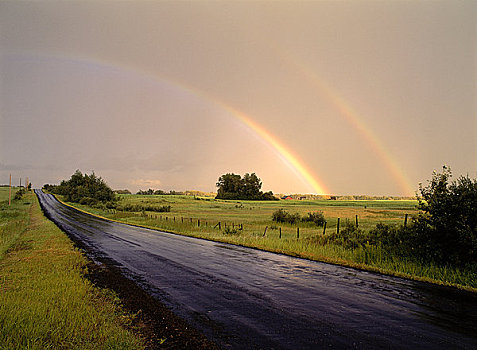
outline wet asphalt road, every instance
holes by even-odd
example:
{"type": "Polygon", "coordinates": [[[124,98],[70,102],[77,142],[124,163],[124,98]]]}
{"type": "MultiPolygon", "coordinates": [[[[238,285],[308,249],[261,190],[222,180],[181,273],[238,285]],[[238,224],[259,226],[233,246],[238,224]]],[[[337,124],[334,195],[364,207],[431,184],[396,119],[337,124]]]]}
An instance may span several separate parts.
{"type": "Polygon", "coordinates": [[[181,236],[105,221],[64,206],[53,197],[36,190],[42,207],[49,217],[75,240],[80,241],[93,259],[117,265],[127,275],[220,346],[226,349],[296,349],[348,348],[371,349],[377,348],[436,349],[477,349],[477,295],[442,287],[411,281],[230,245],[181,236]]]}

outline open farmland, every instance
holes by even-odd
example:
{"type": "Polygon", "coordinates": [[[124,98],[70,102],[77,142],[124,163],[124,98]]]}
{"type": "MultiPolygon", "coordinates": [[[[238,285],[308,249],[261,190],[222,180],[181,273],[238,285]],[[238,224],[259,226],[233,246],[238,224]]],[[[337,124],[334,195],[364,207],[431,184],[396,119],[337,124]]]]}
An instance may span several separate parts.
{"type": "Polygon", "coordinates": [[[298,213],[301,217],[310,212],[322,211],[327,222],[325,234],[336,232],[339,217],[341,228],[347,221],[355,224],[357,215],[359,227],[365,230],[369,230],[379,222],[384,222],[390,224],[404,224],[405,215],[417,214],[417,201],[341,201],[323,200],[305,201],[301,200],[257,201],[216,200],[209,197],[138,195],[121,195],[120,207],[130,205],[144,210],[130,211],[93,209],[85,206],[74,205],[105,217],[130,223],[152,226],[180,233],[192,234],[210,238],[224,235],[224,231],[227,227],[230,234],[235,228],[241,236],[262,236],[267,228],[266,236],[279,236],[279,229],[282,229],[282,238],[296,237],[298,227],[300,237],[309,238],[318,235],[323,235],[323,227],[318,227],[310,223],[301,222],[297,224],[276,223],[272,221],[272,214],[279,209],[283,209],[290,213],[298,213]],[[159,208],[164,206],[171,206],[171,212],[155,212],[151,208],[159,208]],[[218,226],[220,221],[220,231],[218,226]]]}

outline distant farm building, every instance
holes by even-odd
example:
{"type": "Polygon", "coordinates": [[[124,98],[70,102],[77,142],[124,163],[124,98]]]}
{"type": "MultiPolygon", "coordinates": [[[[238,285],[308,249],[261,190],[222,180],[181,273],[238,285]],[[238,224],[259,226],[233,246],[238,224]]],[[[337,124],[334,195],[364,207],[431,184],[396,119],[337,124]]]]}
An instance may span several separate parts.
{"type": "Polygon", "coordinates": [[[290,200],[294,199],[290,196],[284,196],[280,198],[283,200],[290,200]]]}

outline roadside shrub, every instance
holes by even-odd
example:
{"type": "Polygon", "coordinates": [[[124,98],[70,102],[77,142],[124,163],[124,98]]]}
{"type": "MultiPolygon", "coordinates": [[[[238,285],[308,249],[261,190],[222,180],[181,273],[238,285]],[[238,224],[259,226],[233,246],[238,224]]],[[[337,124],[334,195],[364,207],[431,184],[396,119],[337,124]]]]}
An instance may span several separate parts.
{"type": "Polygon", "coordinates": [[[97,205],[98,204],[98,200],[90,197],[84,197],[79,200],[79,204],[84,205],[91,206],[93,207],[97,205]]]}
{"type": "Polygon", "coordinates": [[[404,238],[418,250],[420,255],[439,263],[463,266],[470,264],[477,264],[477,180],[462,176],[455,181],[448,183],[452,174],[449,168],[444,166],[442,173],[434,173],[432,178],[426,187],[420,186],[419,207],[422,212],[412,222],[404,238]]]}
{"type": "Polygon", "coordinates": [[[105,207],[108,209],[116,209],[117,205],[116,206],[116,202],[112,201],[108,201],[107,203],[106,201],[105,207]]]}
{"type": "Polygon", "coordinates": [[[223,230],[223,234],[227,235],[234,234],[238,234],[238,230],[236,228],[232,228],[228,226],[223,230]]]}
{"type": "Polygon", "coordinates": [[[23,194],[25,194],[26,191],[22,188],[20,188],[16,193],[13,199],[16,200],[20,200],[22,198],[23,194]]]}
{"type": "Polygon", "coordinates": [[[375,227],[369,231],[369,242],[376,245],[380,243],[384,246],[388,248],[388,251],[392,247],[399,247],[403,243],[402,241],[403,235],[402,231],[402,227],[394,225],[390,225],[382,223],[377,223],[375,227]]]}
{"type": "Polygon", "coordinates": [[[326,243],[331,243],[335,244],[340,245],[346,248],[351,248],[355,249],[368,243],[370,237],[363,230],[356,226],[353,222],[349,220],[345,220],[342,228],[338,234],[334,232],[326,237],[326,243]]]}
{"type": "Polygon", "coordinates": [[[301,219],[301,221],[306,222],[311,222],[315,224],[317,226],[323,226],[325,222],[325,218],[322,212],[320,211],[316,212],[310,212],[301,219]]]}
{"type": "Polygon", "coordinates": [[[426,187],[420,186],[420,193],[417,197],[419,203],[418,207],[421,211],[418,216],[412,218],[410,224],[406,226],[388,225],[379,222],[368,234],[369,241],[376,245],[381,245],[385,252],[403,258],[410,258],[439,264],[466,267],[475,269],[477,265],[477,180],[473,180],[468,177],[461,177],[456,181],[449,183],[451,171],[445,166],[442,173],[434,173],[432,178],[426,187]]]}

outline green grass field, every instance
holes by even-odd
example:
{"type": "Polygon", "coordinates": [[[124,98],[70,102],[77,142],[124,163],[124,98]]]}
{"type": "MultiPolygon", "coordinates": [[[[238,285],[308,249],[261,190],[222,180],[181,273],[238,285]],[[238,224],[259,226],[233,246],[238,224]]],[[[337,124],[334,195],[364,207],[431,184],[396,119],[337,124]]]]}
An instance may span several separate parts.
{"type": "Polygon", "coordinates": [[[291,239],[297,237],[297,225],[299,229],[299,236],[304,239],[323,235],[323,228],[307,223],[296,225],[272,222],[272,213],[281,208],[291,213],[298,213],[302,216],[309,212],[322,211],[327,221],[325,234],[336,232],[338,219],[342,228],[347,219],[355,223],[357,215],[359,227],[367,230],[375,226],[377,222],[396,223],[404,223],[405,214],[417,214],[416,201],[302,201],[298,200],[278,201],[239,201],[217,200],[212,198],[185,196],[156,196],[122,195],[121,202],[135,205],[156,206],[170,205],[172,209],[169,213],[144,212],[124,212],[113,210],[103,210],[93,209],[86,206],[75,205],[86,210],[111,219],[136,224],[146,225],[184,234],[193,235],[213,239],[224,236],[223,232],[227,226],[231,231],[243,228],[239,233],[241,237],[262,237],[267,227],[266,237],[279,237],[281,228],[282,239],[291,239]],[[217,228],[219,221],[221,229],[217,228]]]}
{"type": "MultiPolygon", "coordinates": [[[[8,203],[9,193],[9,188],[7,187],[0,187],[0,202],[7,201],[8,203]]],[[[12,187],[11,194],[12,199],[13,199],[18,188],[14,187],[12,187]]]]}
{"type": "Polygon", "coordinates": [[[246,246],[310,259],[338,264],[409,278],[462,287],[477,288],[477,280],[474,272],[447,267],[440,267],[420,262],[407,261],[383,254],[379,247],[368,245],[350,249],[334,244],[323,244],[323,238],[337,231],[337,223],[339,217],[341,231],[347,221],[355,223],[357,215],[359,228],[369,230],[379,222],[391,224],[403,224],[406,213],[410,216],[418,213],[416,206],[418,201],[390,200],[344,201],[324,200],[309,201],[295,200],[267,201],[246,201],[216,200],[212,198],[187,196],[161,196],[121,195],[120,205],[129,204],[152,207],[171,206],[171,211],[164,213],[151,211],[133,212],[92,208],[74,203],[77,208],[117,221],[159,229],[175,233],[246,246]],[[302,222],[297,225],[272,222],[272,213],[280,208],[292,213],[298,213],[302,216],[308,212],[322,211],[327,222],[326,229],[302,222]],[[299,231],[297,238],[297,227],[299,231]]]}
{"type": "Polygon", "coordinates": [[[43,216],[36,197],[33,193],[28,193],[20,200],[12,201],[12,205],[8,207],[8,188],[0,188],[0,349],[143,349],[142,341],[125,328],[131,322],[132,316],[123,312],[115,295],[111,291],[95,288],[84,276],[87,261],[63,232],[43,216]]]}

